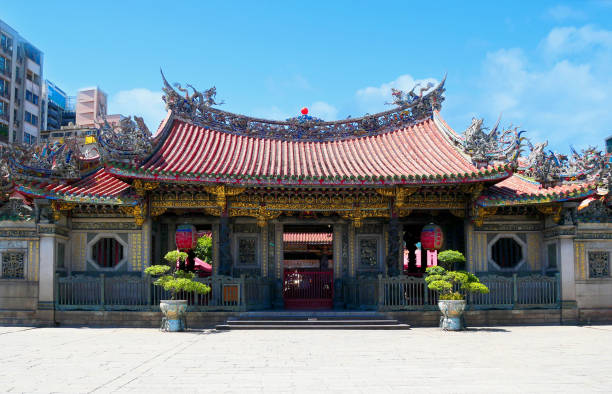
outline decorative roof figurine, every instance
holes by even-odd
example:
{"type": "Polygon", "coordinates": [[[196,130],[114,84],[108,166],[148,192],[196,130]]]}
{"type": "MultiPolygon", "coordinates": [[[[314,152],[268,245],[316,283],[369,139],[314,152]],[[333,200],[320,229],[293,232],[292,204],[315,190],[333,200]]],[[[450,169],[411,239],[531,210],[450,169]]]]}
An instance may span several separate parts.
{"type": "Polygon", "coordinates": [[[424,92],[433,86],[427,85],[420,89],[419,96],[414,93],[415,88],[406,94],[394,89],[395,108],[387,111],[358,118],[349,118],[344,120],[326,121],[302,116],[284,121],[268,120],[230,113],[213,107],[220,104],[215,101],[216,91],[214,87],[200,93],[190,85],[185,85],[193,90],[193,94],[179,84],[175,84],[176,89],[169,84],[162,72],[164,99],[167,108],[178,118],[203,127],[232,134],[258,138],[267,138],[291,141],[325,141],[354,138],[371,135],[377,135],[415,124],[433,116],[434,111],[440,110],[443,98],[445,77],[440,84],[425,94],[424,92]]]}
{"type": "Polygon", "coordinates": [[[116,126],[111,126],[104,117],[104,123],[98,128],[97,135],[97,140],[99,144],[99,151],[103,160],[108,161],[114,161],[128,163],[138,163],[144,159],[151,153],[153,145],[151,140],[152,136],[149,130],[141,117],[135,117],[133,121],[131,117],[121,119],[120,124],[116,126]]]}

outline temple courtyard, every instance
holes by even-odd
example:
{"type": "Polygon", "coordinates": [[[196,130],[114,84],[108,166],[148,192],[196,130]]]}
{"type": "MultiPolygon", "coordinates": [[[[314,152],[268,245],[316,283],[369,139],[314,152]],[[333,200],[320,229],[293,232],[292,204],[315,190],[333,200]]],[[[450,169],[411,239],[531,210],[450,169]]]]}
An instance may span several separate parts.
{"type": "Polygon", "coordinates": [[[463,332],[444,332],[434,328],[417,328],[403,331],[335,330],[286,330],[217,332],[208,330],[179,333],[164,333],[154,329],[114,328],[50,328],[0,327],[0,392],[101,392],[124,391],[149,392],[345,392],[358,393],[401,392],[612,392],[612,326],[524,326],[520,327],[473,328],[463,332]]]}

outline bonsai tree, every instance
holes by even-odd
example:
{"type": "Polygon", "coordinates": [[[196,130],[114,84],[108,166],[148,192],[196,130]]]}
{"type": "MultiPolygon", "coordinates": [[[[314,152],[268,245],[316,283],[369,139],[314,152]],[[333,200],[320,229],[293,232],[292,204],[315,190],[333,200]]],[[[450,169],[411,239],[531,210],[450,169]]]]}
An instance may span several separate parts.
{"type": "Polygon", "coordinates": [[[448,271],[444,268],[440,266],[434,266],[426,269],[426,275],[425,280],[428,285],[428,288],[438,292],[440,300],[461,300],[465,299],[465,294],[470,293],[489,293],[488,287],[481,283],[475,275],[464,271],[448,271]],[[457,285],[459,290],[455,290],[457,285]]]}
{"type": "Polygon", "coordinates": [[[212,259],[212,238],[206,235],[201,237],[197,240],[197,244],[194,250],[196,257],[208,263],[210,263],[212,259]]]}
{"type": "Polygon", "coordinates": [[[172,300],[176,300],[179,293],[183,291],[190,292],[195,292],[199,294],[206,294],[210,291],[210,287],[192,279],[196,276],[191,272],[187,272],[177,269],[177,262],[185,262],[188,253],[181,252],[177,250],[166,253],[164,257],[168,265],[153,265],[145,269],[145,273],[157,278],[154,283],[154,285],[160,286],[171,293],[172,300]]]}
{"type": "Polygon", "coordinates": [[[439,253],[437,257],[438,262],[440,266],[441,266],[447,270],[453,270],[453,268],[457,268],[462,267],[466,260],[464,256],[461,252],[453,250],[446,250],[439,253]]]}

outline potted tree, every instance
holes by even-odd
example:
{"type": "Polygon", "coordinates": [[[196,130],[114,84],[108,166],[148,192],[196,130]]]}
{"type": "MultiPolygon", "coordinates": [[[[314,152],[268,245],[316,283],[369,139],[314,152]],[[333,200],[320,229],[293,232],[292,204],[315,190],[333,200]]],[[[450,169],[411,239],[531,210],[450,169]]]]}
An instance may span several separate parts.
{"type": "Polygon", "coordinates": [[[178,295],[182,292],[194,292],[200,294],[206,294],[210,291],[210,287],[202,283],[193,280],[195,275],[190,272],[186,272],[178,269],[177,264],[179,261],[184,263],[187,257],[187,253],[176,250],[167,253],[164,258],[168,264],[153,265],[145,269],[145,273],[156,278],[154,285],[162,287],[171,294],[171,300],[160,300],[160,308],[165,317],[161,328],[167,331],[183,331],[185,328],[185,317],[187,306],[187,300],[178,300],[178,295]]]}
{"type": "Polygon", "coordinates": [[[439,253],[437,257],[438,265],[439,265],[447,270],[460,269],[464,269],[464,264],[466,260],[464,256],[461,252],[454,250],[446,250],[439,253]]]}
{"type": "Polygon", "coordinates": [[[438,306],[443,316],[441,320],[440,327],[445,330],[462,330],[463,326],[461,317],[465,309],[466,303],[465,296],[469,293],[488,293],[489,289],[483,284],[479,280],[475,275],[464,271],[449,271],[440,266],[427,267],[425,279],[429,289],[439,292],[439,297],[438,306]]]}

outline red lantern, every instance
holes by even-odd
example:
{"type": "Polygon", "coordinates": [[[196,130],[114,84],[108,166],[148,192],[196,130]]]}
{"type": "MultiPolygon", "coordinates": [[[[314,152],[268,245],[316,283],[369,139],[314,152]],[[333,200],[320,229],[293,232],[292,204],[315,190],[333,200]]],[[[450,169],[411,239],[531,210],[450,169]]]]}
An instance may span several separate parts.
{"type": "Polygon", "coordinates": [[[421,234],[421,245],[423,249],[430,250],[438,250],[442,247],[444,240],[443,232],[440,226],[431,223],[423,227],[421,234]]]}
{"type": "Polygon", "coordinates": [[[177,249],[182,250],[187,250],[191,249],[195,246],[196,238],[196,231],[195,226],[191,225],[179,225],[176,230],[175,237],[175,241],[177,249]]]}
{"type": "Polygon", "coordinates": [[[301,110],[301,112],[303,115],[307,115],[309,111],[307,107],[303,107],[301,110]]]}

